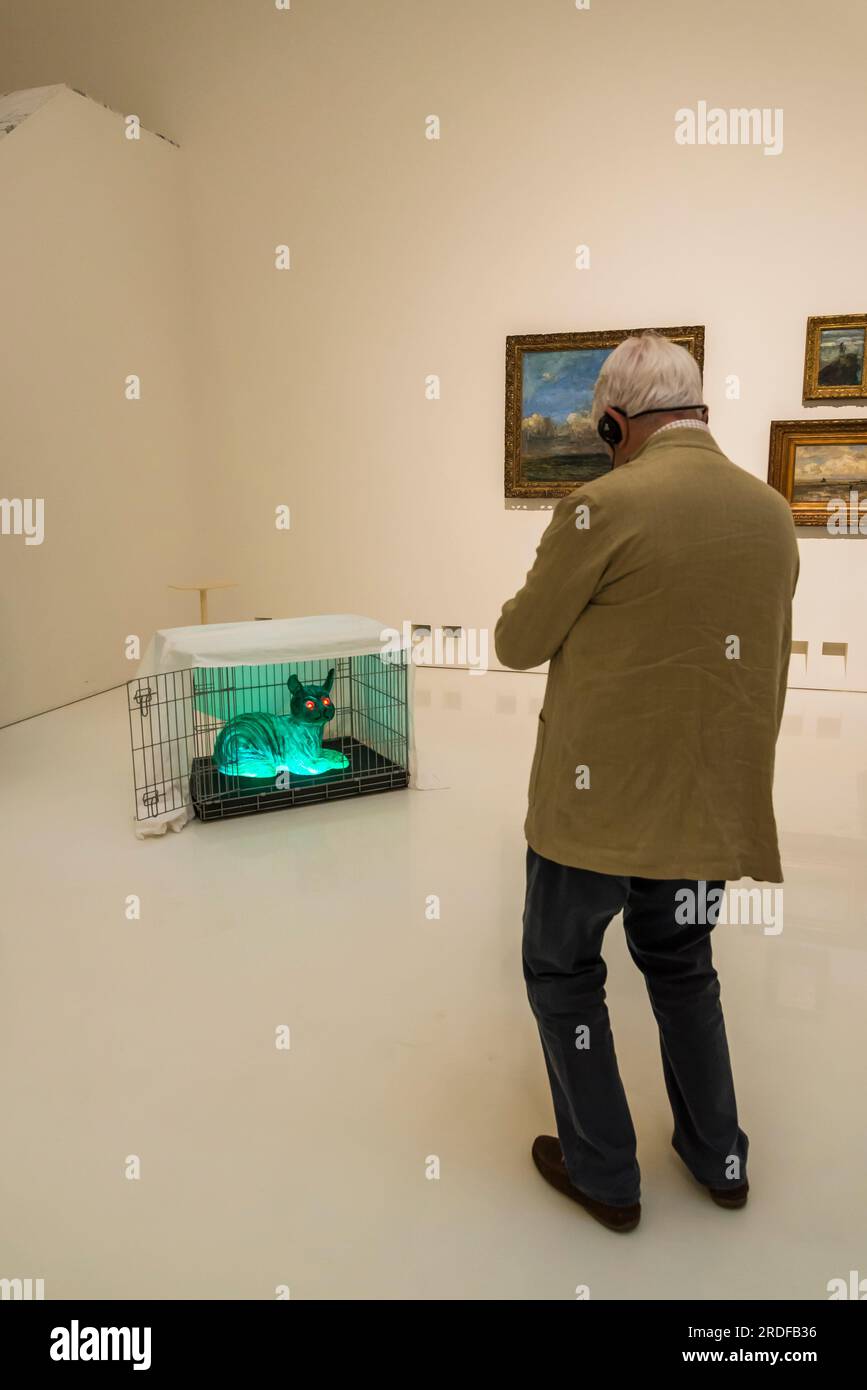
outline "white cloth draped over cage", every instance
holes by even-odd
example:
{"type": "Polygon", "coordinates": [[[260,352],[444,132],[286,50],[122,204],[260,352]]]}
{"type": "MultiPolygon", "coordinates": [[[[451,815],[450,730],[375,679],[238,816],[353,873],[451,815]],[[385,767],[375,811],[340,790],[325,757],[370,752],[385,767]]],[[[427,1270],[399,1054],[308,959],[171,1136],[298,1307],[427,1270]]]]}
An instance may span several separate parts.
{"type": "Polygon", "coordinates": [[[437,787],[436,776],[419,777],[412,717],[414,668],[405,638],[372,618],[346,614],[236,623],[200,625],[159,631],[152,637],[128,690],[136,798],[136,835],[144,837],[182,829],[192,816],[191,771],[196,754],[210,749],[225,722],[242,714],[289,715],[291,695],[286,683],[289,667],[304,684],[323,682],[332,666],[336,672],[332,694],[336,726],[378,754],[393,758],[396,732],[405,755],[409,786],[437,787]],[[406,700],[397,698],[397,684],[406,672],[406,700]]]}

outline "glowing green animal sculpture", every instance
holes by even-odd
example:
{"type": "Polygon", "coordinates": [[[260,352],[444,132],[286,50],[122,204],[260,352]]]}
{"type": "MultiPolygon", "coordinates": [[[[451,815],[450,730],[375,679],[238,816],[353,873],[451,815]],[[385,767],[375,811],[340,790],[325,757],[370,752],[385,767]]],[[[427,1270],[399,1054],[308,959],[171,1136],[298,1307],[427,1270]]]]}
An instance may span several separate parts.
{"type": "Polygon", "coordinates": [[[291,693],[290,715],[255,712],[240,714],[228,721],[217,736],[212,758],[219,770],[226,775],[272,779],[282,772],[308,776],[340,770],[350,766],[349,759],[340,752],[322,747],[323,730],[336,713],[330,695],[335,674],[332,667],[322,685],[302,685],[294,673],[288,678],[287,685],[291,693]]]}

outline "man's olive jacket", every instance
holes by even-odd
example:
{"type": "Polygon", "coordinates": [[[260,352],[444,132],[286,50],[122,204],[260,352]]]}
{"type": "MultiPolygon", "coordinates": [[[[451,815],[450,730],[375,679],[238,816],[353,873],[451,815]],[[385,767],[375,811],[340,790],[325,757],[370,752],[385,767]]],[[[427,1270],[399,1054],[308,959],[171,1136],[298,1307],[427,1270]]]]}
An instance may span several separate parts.
{"type": "Polygon", "coordinates": [[[496,655],[505,666],[523,670],[551,661],[530,780],[526,840],[537,853],[558,863],[611,874],[659,878],[782,881],[772,797],[775,748],[784,702],[791,643],[791,605],[800,563],[791,511],[783,496],[727,459],[709,433],[696,427],[655,432],[629,461],[579,489],[558,503],[522,590],[504,606],[495,634],[496,655]]]}

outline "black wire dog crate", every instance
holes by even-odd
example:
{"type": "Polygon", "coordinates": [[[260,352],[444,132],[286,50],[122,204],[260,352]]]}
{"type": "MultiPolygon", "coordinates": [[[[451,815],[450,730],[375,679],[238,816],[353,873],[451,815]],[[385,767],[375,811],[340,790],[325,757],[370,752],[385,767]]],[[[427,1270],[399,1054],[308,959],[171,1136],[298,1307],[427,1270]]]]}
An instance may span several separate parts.
{"type": "Polygon", "coordinates": [[[191,805],[200,820],[219,819],[398,789],[409,785],[409,724],[407,666],[404,652],[347,656],[301,662],[192,668],[135,678],[127,683],[137,820],[142,821],[191,805]]]}

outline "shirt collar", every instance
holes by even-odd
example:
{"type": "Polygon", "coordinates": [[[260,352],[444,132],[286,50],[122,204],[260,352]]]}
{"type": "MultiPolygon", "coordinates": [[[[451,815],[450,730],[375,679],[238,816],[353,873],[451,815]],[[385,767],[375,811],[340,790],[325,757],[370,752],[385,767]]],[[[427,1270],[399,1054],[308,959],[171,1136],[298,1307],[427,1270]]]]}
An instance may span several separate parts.
{"type": "Polygon", "coordinates": [[[689,425],[693,432],[689,432],[683,427],[688,422],[676,422],[679,428],[677,433],[666,433],[668,426],[660,427],[647,437],[636,452],[630,458],[625,466],[645,457],[648,453],[652,454],[657,449],[677,450],[679,447],[709,450],[722,453],[708,426],[698,420],[689,420],[689,425]]]}
{"type": "MultiPolygon", "coordinates": [[[[696,419],[684,419],[670,422],[659,427],[653,434],[659,434],[669,430],[685,428],[696,428],[710,433],[708,424],[696,419]]],[[[649,438],[653,438],[652,434],[649,438]]]]}

